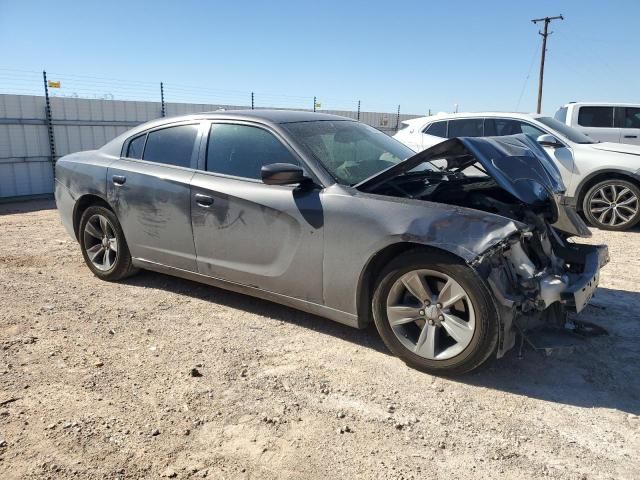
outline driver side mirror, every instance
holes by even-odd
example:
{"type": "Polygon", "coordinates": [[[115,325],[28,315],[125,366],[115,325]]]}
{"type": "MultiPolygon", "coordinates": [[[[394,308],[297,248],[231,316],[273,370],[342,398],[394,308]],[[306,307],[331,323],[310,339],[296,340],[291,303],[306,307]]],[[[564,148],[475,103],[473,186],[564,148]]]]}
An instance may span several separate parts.
{"type": "Polygon", "coordinates": [[[552,135],[548,134],[544,134],[537,137],[537,142],[541,144],[542,146],[546,146],[554,148],[559,148],[564,146],[557,138],[552,135]]]}
{"type": "Polygon", "coordinates": [[[306,179],[303,169],[297,165],[285,163],[275,163],[273,164],[265,165],[261,167],[261,177],[264,184],[271,185],[285,185],[298,184],[302,182],[306,179]]]}

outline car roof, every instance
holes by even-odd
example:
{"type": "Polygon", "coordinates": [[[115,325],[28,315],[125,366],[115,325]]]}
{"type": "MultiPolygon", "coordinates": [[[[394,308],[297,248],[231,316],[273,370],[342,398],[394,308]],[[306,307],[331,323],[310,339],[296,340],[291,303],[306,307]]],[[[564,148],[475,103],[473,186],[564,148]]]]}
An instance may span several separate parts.
{"type": "Polygon", "coordinates": [[[267,109],[248,109],[244,110],[220,110],[180,116],[163,118],[164,121],[178,121],[196,119],[234,119],[241,120],[252,119],[264,121],[277,124],[309,121],[354,120],[347,117],[317,112],[293,110],[267,109]]]}
{"type": "Polygon", "coordinates": [[[273,125],[297,122],[324,121],[357,121],[351,118],[317,112],[290,110],[264,109],[248,110],[221,110],[184,115],[158,118],[136,126],[115,138],[103,146],[100,150],[113,155],[119,155],[123,144],[125,140],[147,130],[175,123],[203,120],[223,120],[256,121],[260,123],[273,125]]]}
{"type": "Polygon", "coordinates": [[[545,115],[517,112],[498,112],[495,111],[491,112],[470,112],[448,113],[439,113],[431,116],[416,118],[402,123],[425,123],[440,120],[448,120],[460,118],[460,119],[465,118],[494,117],[498,118],[503,117],[507,118],[534,119],[546,116],[545,115]]]}
{"type": "Polygon", "coordinates": [[[580,106],[604,106],[625,107],[633,107],[640,108],[640,104],[635,103],[615,102],[568,102],[570,103],[563,104],[562,107],[567,107],[571,105],[580,106]]]}

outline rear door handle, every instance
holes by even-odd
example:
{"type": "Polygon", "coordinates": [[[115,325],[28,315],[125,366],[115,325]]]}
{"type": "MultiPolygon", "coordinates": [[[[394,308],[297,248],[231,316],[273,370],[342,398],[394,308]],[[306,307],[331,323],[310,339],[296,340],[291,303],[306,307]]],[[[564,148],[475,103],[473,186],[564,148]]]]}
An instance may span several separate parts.
{"type": "Polygon", "coordinates": [[[200,194],[196,194],[195,196],[195,200],[197,204],[203,207],[208,207],[214,204],[214,198],[209,196],[200,194]]]}
{"type": "Polygon", "coordinates": [[[125,176],[117,175],[113,175],[112,178],[112,180],[115,185],[122,186],[126,182],[126,178],[125,176]]]}
{"type": "Polygon", "coordinates": [[[624,138],[638,138],[638,136],[636,135],[624,135],[624,138]]]}

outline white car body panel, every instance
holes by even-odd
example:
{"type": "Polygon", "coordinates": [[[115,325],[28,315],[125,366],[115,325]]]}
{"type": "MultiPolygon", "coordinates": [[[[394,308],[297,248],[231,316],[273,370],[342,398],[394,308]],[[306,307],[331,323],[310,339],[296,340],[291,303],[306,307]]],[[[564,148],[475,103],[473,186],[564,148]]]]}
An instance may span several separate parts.
{"type": "Polygon", "coordinates": [[[581,194],[580,189],[586,180],[601,172],[618,172],[626,174],[640,184],[640,146],[616,143],[605,143],[583,144],[573,142],[557,131],[555,131],[537,119],[545,116],[534,114],[491,112],[441,114],[404,121],[402,125],[408,124],[393,137],[415,150],[424,150],[447,139],[424,134],[423,130],[433,123],[439,121],[482,118],[487,119],[505,119],[522,121],[558,139],[563,147],[545,147],[546,151],[556,163],[560,171],[567,190],[565,196],[575,199],[581,194]]]}

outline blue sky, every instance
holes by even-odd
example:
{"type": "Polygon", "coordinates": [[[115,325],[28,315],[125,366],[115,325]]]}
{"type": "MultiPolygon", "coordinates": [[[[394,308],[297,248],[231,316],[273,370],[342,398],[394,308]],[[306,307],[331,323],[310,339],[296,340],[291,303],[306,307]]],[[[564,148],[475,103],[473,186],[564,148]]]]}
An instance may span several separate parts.
{"type": "Polygon", "coordinates": [[[360,98],[363,110],[394,111],[399,103],[403,113],[451,111],[457,103],[461,111],[488,110],[535,110],[540,40],[531,18],[562,13],[567,20],[552,23],[553,34],[549,39],[543,109],[548,114],[567,101],[606,100],[640,103],[638,33],[639,0],[583,1],[390,1],[219,1],[54,1],[0,0],[0,91],[39,89],[37,73],[45,67],[53,79],[61,79],[64,88],[55,94],[112,95],[116,98],[156,96],[157,83],[164,81],[168,100],[185,101],[247,102],[251,91],[256,92],[257,105],[309,107],[315,94],[324,108],[354,108],[360,98]]]}

